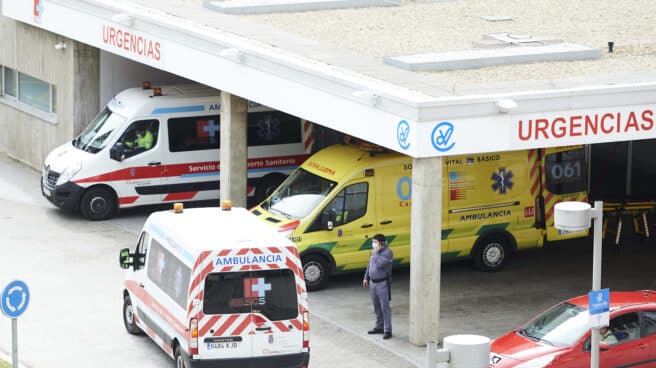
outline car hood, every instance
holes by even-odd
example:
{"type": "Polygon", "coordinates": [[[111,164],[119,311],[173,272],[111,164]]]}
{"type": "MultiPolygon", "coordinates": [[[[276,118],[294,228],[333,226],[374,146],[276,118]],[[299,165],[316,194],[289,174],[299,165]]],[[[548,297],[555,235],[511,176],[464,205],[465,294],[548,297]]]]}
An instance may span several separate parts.
{"type": "Polygon", "coordinates": [[[75,162],[82,162],[90,156],[92,156],[92,154],[81,150],[74,147],[70,141],[52,150],[47,156],[44,162],[44,168],[60,173],[75,162]]]}
{"type": "Polygon", "coordinates": [[[504,367],[508,366],[508,360],[512,360],[516,363],[525,361],[543,356],[560,352],[569,349],[566,347],[558,347],[533,341],[520,335],[513,331],[496,339],[492,342],[490,351],[491,363],[490,367],[504,367]],[[491,364],[496,360],[498,364],[491,364]],[[500,358],[495,359],[495,356],[500,358]]]}

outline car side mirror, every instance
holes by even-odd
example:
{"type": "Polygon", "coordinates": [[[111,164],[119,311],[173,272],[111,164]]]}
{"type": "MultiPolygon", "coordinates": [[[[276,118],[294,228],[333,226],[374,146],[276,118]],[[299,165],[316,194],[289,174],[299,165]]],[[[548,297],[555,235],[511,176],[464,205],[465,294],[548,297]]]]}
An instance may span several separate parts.
{"type": "Polygon", "coordinates": [[[122,143],[118,141],[110,150],[110,158],[117,161],[122,161],[124,157],[124,148],[122,143]]]}
{"type": "Polygon", "coordinates": [[[119,255],[119,263],[121,268],[123,269],[127,269],[134,264],[133,257],[135,255],[130,253],[129,248],[124,248],[120,250],[119,255]]]}
{"type": "Polygon", "coordinates": [[[332,231],[334,227],[334,215],[332,212],[328,211],[324,211],[321,216],[321,221],[323,229],[327,230],[332,231]]]}
{"type": "Polygon", "coordinates": [[[609,343],[601,342],[599,344],[599,350],[602,351],[608,351],[610,347],[609,343]]]}

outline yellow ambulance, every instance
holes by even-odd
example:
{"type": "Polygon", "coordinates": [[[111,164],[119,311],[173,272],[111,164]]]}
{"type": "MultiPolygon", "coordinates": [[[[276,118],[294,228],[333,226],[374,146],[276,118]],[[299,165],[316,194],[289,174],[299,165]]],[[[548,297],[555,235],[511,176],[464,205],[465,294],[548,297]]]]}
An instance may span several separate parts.
{"type": "MultiPolygon", "coordinates": [[[[301,166],[264,201],[251,211],[260,219],[286,235],[297,245],[302,258],[305,280],[309,291],[323,288],[332,273],[365,269],[370,255],[372,236],[383,232],[394,252],[396,265],[410,263],[410,226],[412,175],[412,159],[399,153],[355,145],[340,144],[325,148],[312,156],[301,166]]],[[[554,228],[554,206],[557,202],[569,200],[587,201],[587,170],[583,146],[526,150],[443,157],[442,225],[442,259],[447,260],[470,257],[479,269],[495,272],[504,266],[510,253],[516,250],[542,246],[547,241],[584,236],[588,233],[563,234],[554,228]]]]}

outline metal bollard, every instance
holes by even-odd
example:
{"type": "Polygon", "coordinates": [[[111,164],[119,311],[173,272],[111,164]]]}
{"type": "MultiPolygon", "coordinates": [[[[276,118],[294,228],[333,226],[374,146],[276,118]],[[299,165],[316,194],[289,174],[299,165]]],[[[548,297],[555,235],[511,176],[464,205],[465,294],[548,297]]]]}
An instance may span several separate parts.
{"type": "MultiPolygon", "coordinates": [[[[447,352],[446,359],[448,368],[488,368],[489,364],[489,356],[491,340],[487,337],[475,335],[452,335],[444,338],[443,343],[443,349],[436,353],[438,356],[443,350],[447,352]]],[[[439,357],[435,360],[440,361],[439,357]]]]}

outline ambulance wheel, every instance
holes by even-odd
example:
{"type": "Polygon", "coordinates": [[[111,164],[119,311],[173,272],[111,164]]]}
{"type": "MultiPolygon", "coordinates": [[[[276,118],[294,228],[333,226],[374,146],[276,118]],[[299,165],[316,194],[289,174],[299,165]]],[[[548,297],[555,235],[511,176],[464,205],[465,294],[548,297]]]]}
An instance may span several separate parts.
{"type": "Polygon", "coordinates": [[[134,316],[134,310],[129,296],[124,296],[123,313],[123,319],[125,327],[128,333],[133,334],[141,334],[142,332],[136,323],[134,316]]]}
{"type": "Polygon", "coordinates": [[[117,204],[116,199],[112,191],[106,188],[100,187],[95,187],[86,191],[82,197],[80,207],[80,211],[84,217],[90,220],[105,220],[111,218],[115,213],[117,204]]]}
{"type": "Polygon", "coordinates": [[[274,174],[269,174],[260,179],[256,187],[255,192],[254,199],[257,205],[259,204],[267,198],[286,178],[286,176],[278,173],[272,173],[274,174]]]}
{"type": "Polygon", "coordinates": [[[330,273],[329,262],[324,257],[314,254],[313,255],[309,255],[302,258],[304,276],[308,291],[314,291],[324,288],[328,280],[330,273]]]}
{"type": "Polygon", "coordinates": [[[186,365],[179,346],[176,346],[174,355],[176,364],[176,368],[186,368],[186,365]]]}
{"type": "Polygon", "coordinates": [[[488,272],[497,271],[503,268],[507,260],[509,254],[510,246],[508,239],[502,235],[495,234],[487,236],[479,240],[473,251],[473,260],[476,267],[481,270],[488,272]]]}

